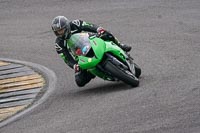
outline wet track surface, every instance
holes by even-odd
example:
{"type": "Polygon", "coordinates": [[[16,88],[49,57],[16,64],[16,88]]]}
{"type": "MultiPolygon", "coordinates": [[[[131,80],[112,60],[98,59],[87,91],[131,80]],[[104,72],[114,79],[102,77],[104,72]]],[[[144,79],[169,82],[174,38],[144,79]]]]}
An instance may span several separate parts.
{"type": "Polygon", "coordinates": [[[1,133],[87,133],[110,133],[114,132],[121,133],[199,133],[200,129],[200,7],[200,0],[133,0],[70,0],[50,0],[46,1],[40,0],[0,0],[0,57],[27,61],[36,63],[48,67],[56,73],[58,80],[54,94],[50,96],[47,101],[16,121],[4,127],[0,128],[1,133]],[[54,48],[54,42],[55,38],[51,30],[51,20],[57,15],[65,15],[70,19],[80,19],[98,24],[111,31],[123,43],[131,44],[133,48],[131,54],[142,69],[142,74],[139,87],[132,88],[122,83],[117,83],[107,82],[96,78],[83,88],[79,88],[75,85],[73,72],[58,56],[54,48]]]}

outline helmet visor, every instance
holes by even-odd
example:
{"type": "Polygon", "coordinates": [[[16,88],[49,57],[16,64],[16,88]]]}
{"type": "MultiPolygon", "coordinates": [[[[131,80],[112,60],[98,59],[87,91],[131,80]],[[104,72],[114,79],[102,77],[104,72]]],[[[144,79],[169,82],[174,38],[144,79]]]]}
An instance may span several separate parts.
{"type": "Polygon", "coordinates": [[[58,35],[64,35],[65,31],[64,27],[63,29],[58,30],[56,31],[58,35]]]}
{"type": "Polygon", "coordinates": [[[62,29],[55,31],[54,32],[57,37],[66,37],[64,38],[68,37],[68,36],[70,32],[70,30],[68,29],[62,28],[64,29],[62,29]]]}

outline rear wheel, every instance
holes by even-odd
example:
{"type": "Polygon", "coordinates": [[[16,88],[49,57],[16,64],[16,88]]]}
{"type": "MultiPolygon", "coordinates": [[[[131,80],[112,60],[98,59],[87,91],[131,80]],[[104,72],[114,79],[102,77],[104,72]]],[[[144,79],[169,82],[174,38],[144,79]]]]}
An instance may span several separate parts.
{"type": "Polygon", "coordinates": [[[108,62],[105,64],[105,68],[111,75],[124,82],[134,87],[138,86],[139,85],[139,81],[130,71],[126,70],[125,70],[119,66],[115,65],[110,61],[106,61],[108,62]]]}

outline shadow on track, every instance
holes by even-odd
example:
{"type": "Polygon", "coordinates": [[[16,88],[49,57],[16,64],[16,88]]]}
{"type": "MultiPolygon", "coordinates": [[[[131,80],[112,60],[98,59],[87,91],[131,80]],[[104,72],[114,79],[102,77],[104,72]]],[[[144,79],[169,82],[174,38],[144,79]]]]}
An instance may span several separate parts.
{"type": "Polygon", "coordinates": [[[97,95],[102,94],[111,93],[113,92],[122,91],[134,88],[130,86],[125,84],[126,83],[120,82],[118,83],[110,83],[101,85],[88,89],[86,89],[74,92],[75,93],[78,95],[82,95],[95,94],[99,94],[97,95]]]}

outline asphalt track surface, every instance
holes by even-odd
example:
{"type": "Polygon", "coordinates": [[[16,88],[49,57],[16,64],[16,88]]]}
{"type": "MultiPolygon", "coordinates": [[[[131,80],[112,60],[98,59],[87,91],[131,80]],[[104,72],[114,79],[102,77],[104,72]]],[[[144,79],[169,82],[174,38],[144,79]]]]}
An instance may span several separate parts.
{"type": "Polygon", "coordinates": [[[200,0],[194,0],[100,0],[31,0],[0,0],[0,57],[27,61],[43,65],[54,71],[58,77],[56,88],[53,94],[41,105],[19,119],[0,129],[0,133],[106,133],[200,133],[200,7],[200,0]],[[132,88],[122,83],[117,83],[107,82],[96,78],[83,88],[78,88],[74,81],[74,73],[58,56],[54,48],[54,42],[55,38],[50,27],[52,18],[58,15],[65,15],[70,19],[80,19],[98,24],[111,31],[121,42],[131,44],[133,48],[131,52],[135,59],[142,69],[142,74],[139,87],[132,88]]]}

